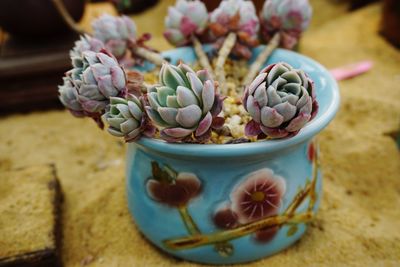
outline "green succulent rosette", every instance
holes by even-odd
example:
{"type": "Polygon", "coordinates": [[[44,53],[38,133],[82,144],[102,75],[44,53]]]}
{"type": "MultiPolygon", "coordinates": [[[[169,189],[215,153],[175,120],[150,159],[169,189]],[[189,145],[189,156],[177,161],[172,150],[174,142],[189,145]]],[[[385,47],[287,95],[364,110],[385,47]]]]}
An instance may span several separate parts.
{"type": "Polygon", "coordinates": [[[155,129],[148,120],[143,108],[142,99],[130,94],[126,98],[114,97],[110,97],[110,104],[107,109],[107,111],[103,116],[109,127],[107,130],[109,133],[115,136],[124,138],[126,142],[132,142],[137,140],[142,134],[151,137],[155,134],[155,129]]]}
{"type": "Polygon", "coordinates": [[[212,129],[221,127],[224,121],[223,118],[216,116],[221,112],[223,99],[216,92],[216,85],[206,70],[194,71],[188,66],[182,63],[177,66],[165,63],[160,70],[159,79],[159,84],[148,89],[148,93],[147,97],[148,103],[146,110],[149,117],[161,130],[161,137],[167,141],[172,142],[195,140],[202,142],[206,142],[211,136],[212,129]]]}
{"type": "Polygon", "coordinates": [[[318,109],[313,81],[300,69],[295,69],[287,63],[276,63],[266,67],[260,73],[246,89],[243,100],[243,105],[253,119],[245,126],[245,133],[249,136],[255,136],[263,134],[271,138],[282,138],[296,135],[317,113],[318,109]]]}

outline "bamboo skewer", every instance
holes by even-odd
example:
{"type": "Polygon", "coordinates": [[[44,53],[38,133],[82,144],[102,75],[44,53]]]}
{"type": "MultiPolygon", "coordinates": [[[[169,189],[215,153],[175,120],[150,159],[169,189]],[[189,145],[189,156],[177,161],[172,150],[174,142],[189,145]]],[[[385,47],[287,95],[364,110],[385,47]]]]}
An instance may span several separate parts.
{"type": "Polygon", "coordinates": [[[258,56],[256,60],[252,63],[247,74],[243,80],[242,84],[246,86],[247,85],[249,85],[256,76],[261,68],[265,62],[269,57],[271,54],[279,45],[281,37],[280,36],[280,32],[276,33],[268,44],[258,56]]]}
{"type": "Polygon", "coordinates": [[[149,50],[142,47],[136,46],[131,46],[131,49],[132,53],[145,59],[153,63],[158,66],[160,66],[165,62],[166,62],[164,58],[159,54],[155,52],[149,50]]]}
{"type": "Polygon", "coordinates": [[[213,79],[215,78],[215,76],[213,70],[206,54],[204,51],[200,42],[196,36],[192,35],[191,39],[193,44],[194,50],[198,58],[198,60],[201,66],[207,70],[213,79]]]}
{"type": "Polygon", "coordinates": [[[215,68],[215,71],[216,77],[220,85],[222,95],[227,95],[227,93],[225,73],[224,67],[226,60],[234,46],[236,42],[237,36],[234,32],[230,32],[224,42],[219,52],[215,68]]]}

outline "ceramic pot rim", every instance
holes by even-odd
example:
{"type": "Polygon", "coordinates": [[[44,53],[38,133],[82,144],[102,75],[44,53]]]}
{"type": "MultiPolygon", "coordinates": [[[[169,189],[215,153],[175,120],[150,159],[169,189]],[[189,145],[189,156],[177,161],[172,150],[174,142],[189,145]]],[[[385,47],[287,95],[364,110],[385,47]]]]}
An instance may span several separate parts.
{"type": "MultiPolygon", "coordinates": [[[[160,139],[148,138],[144,137],[137,141],[138,145],[157,152],[183,156],[208,157],[233,157],[250,156],[260,154],[268,154],[294,146],[310,139],[326,127],[334,117],[338,110],[340,101],[338,85],[330,73],[322,65],[308,57],[292,51],[281,49],[277,49],[311,63],[319,69],[328,81],[328,87],[331,92],[329,104],[326,108],[323,113],[319,114],[302,129],[296,136],[285,139],[260,141],[248,143],[234,144],[192,144],[168,143],[160,139]]],[[[162,53],[168,55],[179,49],[185,48],[178,48],[162,53]]]]}

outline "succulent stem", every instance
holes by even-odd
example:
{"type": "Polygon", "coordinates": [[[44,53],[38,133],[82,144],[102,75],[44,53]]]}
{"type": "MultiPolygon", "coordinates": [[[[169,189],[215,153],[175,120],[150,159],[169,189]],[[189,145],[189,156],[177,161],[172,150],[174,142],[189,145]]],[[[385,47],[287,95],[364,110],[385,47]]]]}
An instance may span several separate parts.
{"type": "Polygon", "coordinates": [[[224,65],[226,61],[226,60],[234,46],[236,42],[237,37],[236,33],[232,32],[230,32],[224,42],[218,54],[219,54],[217,60],[215,68],[215,73],[221,89],[221,94],[223,95],[227,95],[227,90],[225,80],[226,80],[225,75],[224,65]]]}
{"type": "Polygon", "coordinates": [[[200,42],[196,36],[192,35],[192,37],[191,37],[194,48],[194,50],[198,58],[198,60],[201,66],[207,70],[213,79],[215,78],[214,76],[213,70],[206,54],[204,51],[200,42]]]}
{"type": "Polygon", "coordinates": [[[190,235],[199,235],[200,233],[200,231],[194,221],[190,214],[186,206],[181,206],[183,207],[179,207],[178,210],[182,219],[190,235]]]}
{"type": "Polygon", "coordinates": [[[54,5],[58,12],[62,17],[64,21],[71,29],[77,33],[82,34],[86,33],[85,32],[81,27],[79,27],[75,21],[71,16],[65,6],[62,0],[52,0],[53,5],[54,5]]]}
{"type": "Polygon", "coordinates": [[[130,49],[132,49],[132,53],[145,59],[153,63],[158,66],[160,66],[165,62],[166,62],[164,58],[158,53],[151,51],[142,47],[136,46],[134,46],[130,49]]]}
{"type": "Polygon", "coordinates": [[[271,54],[279,45],[281,37],[279,32],[277,32],[263,50],[258,56],[256,60],[252,63],[247,74],[241,83],[245,86],[251,83],[251,82],[256,76],[263,65],[271,54]]]}
{"type": "Polygon", "coordinates": [[[250,223],[233,229],[209,234],[205,235],[199,235],[186,237],[170,240],[164,241],[165,246],[170,249],[177,250],[193,248],[210,244],[220,243],[226,241],[234,239],[250,234],[267,227],[271,227],[289,223],[303,223],[307,222],[312,219],[313,213],[309,212],[305,212],[291,216],[287,215],[280,215],[268,217],[255,222],[250,223]]]}

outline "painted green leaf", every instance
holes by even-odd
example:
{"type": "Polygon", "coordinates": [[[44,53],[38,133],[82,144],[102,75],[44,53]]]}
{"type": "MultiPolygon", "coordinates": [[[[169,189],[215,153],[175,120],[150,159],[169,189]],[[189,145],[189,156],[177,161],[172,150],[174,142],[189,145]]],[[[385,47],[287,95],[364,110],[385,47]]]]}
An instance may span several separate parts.
{"type": "Polygon", "coordinates": [[[288,231],[287,234],[288,237],[293,236],[298,230],[298,226],[295,224],[291,226],[288,231]]]}

